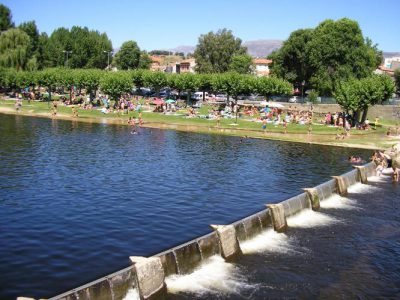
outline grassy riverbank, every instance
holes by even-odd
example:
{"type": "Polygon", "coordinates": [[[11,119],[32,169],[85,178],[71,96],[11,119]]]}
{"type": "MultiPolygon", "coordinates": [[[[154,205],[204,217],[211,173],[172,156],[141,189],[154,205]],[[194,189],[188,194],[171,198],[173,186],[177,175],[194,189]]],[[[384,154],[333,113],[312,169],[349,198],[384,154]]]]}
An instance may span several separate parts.
{"type": "MultiPolygon", "coordinates": [[[[277,126],[268,123],[266,132],[261,129],[261,123],[255,121],[249,118],[238,118],[237,123],[234,118],[230,119],[221,119],[219,128],[216,121],[198,117],[192,118],[187,118],[185,110],[179,111],[177,115],[167,115],[146,111],[146,106],[142,114],[144,122],[143,127],[159,128],[204,133],[229,135],[232,136],[246,136],[250,138],[258,138],[279,140],[295,142],[312,143],[338,146],[374,149],[378,148],[385,149],[389,147],[400,140],[399,138],[389,137],[386,136],[386,128],[384,127],[363,131],[352,129],[349,137],[342,139],[336,139],[336,135],[342,132],[341,128],[330,127],[318,124],[316,119],[312,127],[312,133],[308,135],[308,125],[289,124],[285,133],[282,125],[277,126]]],[[[128,114],[120,115],[116,113],[103,114],[99,109],[87,110],[78,109],[79,117],[74,119],[71,107],[59,105],[57,111],[57,116],[53,117],[51,113],[51,103],[43,102],[30,102],[24,101],[21,109],[18,113],[14,107],[15,101],[9,100],[0,100],[0,113],[13,114],[70,120],[85,122],[105,123],[126,125],[129,117],[138,117],[138,112],[131,112],[128,114]]],[[[199,111],[199,115],[205,115],[210,107],[204,106],[199,111]]]]}

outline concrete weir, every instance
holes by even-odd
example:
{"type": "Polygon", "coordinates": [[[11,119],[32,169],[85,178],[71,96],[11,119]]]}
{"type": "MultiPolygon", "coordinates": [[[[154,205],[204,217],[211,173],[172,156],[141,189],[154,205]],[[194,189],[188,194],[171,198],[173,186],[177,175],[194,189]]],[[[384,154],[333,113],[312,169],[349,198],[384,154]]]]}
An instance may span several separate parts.
{"type": "Polygon", "coordinates": [[[308,195],[311,205],[312,210],[316,211],[320,209],[320,198],[318,192],[319,191],[315,188],[305,188],[304,190],[308,195]]]}
{"type": "Polygon", "coordinates": [[[285,214],[285,210],[283,204],[268,204],[267,206],[270,212],[272,220],[272,223],[275,231],[280,232],[284,232],[287,228],[287,222],[285,214]]]}
{"type": "Polygon", "coordinates": [[[129,257],[134,265],[62,294],[48,300],[80,300],[107,299],[115,300],[124,299],[129,289],[135,288],[138,292],[141,299],[165,299],[167,288],[165,282],[165,277],[177,274],[188,274],[200,265],[202,261],[214,255],[219,255],[229,262],[242,254],[239,242],[247,240],[272,226],[276,231],[281,232],[287,229],[286,218],[306,209],[318,210],[321,202],[336,193],[345,195],[349,186],[359,182],[367,182],[368,176],[376,175],[374,163],[370,163],[334,178],[313,188],[305,189],[303,193],[276,204],[267,204],[268,208],[228,225],[211,225],[214,231],[148,258],[140,257],[129,257]]]}
{"type": "Polygon", "coordinates": [[[134,265],[135,272],[136,276],[136,281],[139,293],[140,299],[143,300],[148,300],[165,299],[166,293],[165,275],[161,260],[159,257],[152,257],[148,258],[135,256],[131,256],[130,259],[134,265]]]}
{"type": "Polygon", "coordinates": [[[236,236],[236,231],[234,225],[210,225],[218,234],[221,250],[221,254],[223,258],[227,261],[232,261],[238,256],[242,254],[238,240],[236,236]]]}
{"type": "Polygon", "coordinates": [[[367,184],[368,182],[367,175],[367,171],[365,167],[363,166],[353,166],[358,172],[359,181],[364,184],[367,184]]]}

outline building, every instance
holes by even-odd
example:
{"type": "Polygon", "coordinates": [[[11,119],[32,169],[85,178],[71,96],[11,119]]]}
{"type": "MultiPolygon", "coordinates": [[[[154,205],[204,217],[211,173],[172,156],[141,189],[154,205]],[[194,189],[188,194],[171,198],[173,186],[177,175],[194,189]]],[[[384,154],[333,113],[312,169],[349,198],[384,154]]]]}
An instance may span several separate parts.
{"type": "Polygon", "coordinates": [[[394,76],[394,74],[395,70],[400,68],[400,57],[392,57],[388,58],[385,58],[383,65],[380,65],[376,71],[374,72],[377,74],[386,74],[390,76],[394,76]]]}
{"type": "Polygon", "coordinates": [[[385,57],[383,66],[388,69],[394,70],[396,69],[395,65],[397,65],[398,66],[400,62],[400,57],[389,57],[391,58],[386,58],[385,57]]]}
{"type": "Polygon", "coordinates": [[[196,63],[194,58],[189,58],[191,59],[187,59],[180,62],[179,67],[179,73],[195,73],[195,69],[196,63]]]}
{"type": "Polygon", "coordinates": [[[272,60],[263,58],[256,58],[252,60],[255,67],[255,74],[260,77],[263,76],[269,76],[270,72],[269,66],[272,64],[272,60]]]}
{"type": "Polygon", "coordinates": [[[162,57],[160,56],[151,55],[150,58],[152,62],[150,66],[150,70],[153,71],[164,71],[165,67],[165,66],[162,65],[162,57]]]}

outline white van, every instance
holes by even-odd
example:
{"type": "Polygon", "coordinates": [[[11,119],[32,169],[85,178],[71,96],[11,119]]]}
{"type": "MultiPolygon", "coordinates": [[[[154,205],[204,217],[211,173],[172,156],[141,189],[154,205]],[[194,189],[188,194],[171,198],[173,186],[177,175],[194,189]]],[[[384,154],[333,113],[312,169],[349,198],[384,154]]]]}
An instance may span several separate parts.
{"type": "MultiPolygon", "coordinates": [[[[203,99],[203,92],[196,92],[192,94],[191,98],[196,101],[202,101],[203,99]]],[[[208,92],[205,92],[204,99],[206,101],[208,100],[209,96],[208,92]]]]}

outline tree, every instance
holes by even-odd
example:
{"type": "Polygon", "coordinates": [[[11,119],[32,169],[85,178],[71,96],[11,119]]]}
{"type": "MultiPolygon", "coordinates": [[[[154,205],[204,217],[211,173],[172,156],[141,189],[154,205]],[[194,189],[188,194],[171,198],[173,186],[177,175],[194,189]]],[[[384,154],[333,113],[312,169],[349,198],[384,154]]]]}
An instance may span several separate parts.
{"type": "Polygon", "coordinates": [[[61,85],[62,85],[62,70],[59,68],[49,68],[51,69],[46,69],[38,72],[37,75],[37,81],[38,85],[46,87],[49,94],[48,101],[51,101],[51,94],[53,89],[61,85]]]}
{"type": "Polygon", "coordinates": [[[230,64],[230,71],[236,72],[240,74],[250,74],[254,72],[254,68],[253,59],[250,55],[246,54],[242,54],[244,55],[234,55],[230,64]]]}
{"type": "Polygon", "coordinates": [[[395,85],[391,78],[386,75],[372,75],[372,76],[358,80],[354,79],[339,83],[335,93],[335,97],[339,105],[342,106],[345,111],[351,115],[354,124],[358,122],[362,123],[366,120],[368,112],[368,108],[377,104],[380,104],[390,98],[395,90],[395,85]],[[359,120],[361,115],[361,121],[359,120]]]}
{"type": "Polygon", "coordinates": [[[13,27],[14,27],[14,23],[12,21],[12,16],[11,12],[9,8],[2,4],[0,4],[0,32],[5,31],[13,27]]]}
{"type": "Polygon", "coordinates": [[[3,32],[0,36],[0,66],[7,67],[11,67],[20,70],[24,69],[29,59],[29,53],[30,39],[28,35],[23,31],[19,29],[13,28],[3,32]]]}
{"type": "Polygon", "coordinates": [[[120,49],[116,54],[114,58],[115,66],[116,64],[117,68],[123,70],[136,69],[139,67],[140,59],[141,54],[140,49],[135,41],[128,41],[123,43],[120,49]]]}
{"type": "Polygon", "coordinates": [[[289,81],[294,84],[308,83],[314,71],[309,62],[308,50],[309,51],[308,43],[312,40],[314,29],[300,29],[292,32],[288,39],[283,44],[280,50],[273,52],[269,57],[272,61],[271,72],[276,75],[289,81]]]}
{"type": "Polygon", "coordinates": [[[142,51],[140,55],[140,59],[138,67],[140,69],[149,69],[151,65],[152,61],[150,57],[147,53],[146,51],[142,51]]]}
{"type": "Polygon", "coordinates": [[[123,94],[131,92],[133,86],[131,78],[128,73],[123,71],[117,72],[108,72],[102,77],[100,81],[100,85],[101,91],[108,95],[114,100],[118,102],[120,98],[123,94]]]}
{"type": "Polygon", "coordinates": [[[176,77],[174,83],[175,81],[175,87],[180,91],[185,91],[188,93],[187,96],[187,102],[189,102],[190,101],[191,93],[197,89],[198,88],[198,84],[197,75],[190,73],[184,73],[177,76],[176,77]]]}
{"type": "Polygon", "coordinates": [[[51,53],[49,47],[49,38],[45,32],[39,35],[38,41],[38,45],[36,53],[37,62],[38,66],[38,69],[43,69],[48,68],[52,66],[51,53]]]}
{"type": "Polygon", "coordinates": [[[64,66],[66,62],[66,54],[62,51],[72,51],[72,42],[70,34],[68,29],[62,27],[53,31],[48,40],[47,49],[48,53],[51,53],[50,57],[51,66],[53,67],[60,66],[64,66]]]}
{"type": "Polygon", "coordinates": [[[222,73],[228,71],[233,57],[235,55],[242,55],[246,54],[246,48],[241,46],[242,41],[238,38],[235,38],[230,30],[223,29],[216,32],[218,33],[209,32],[208,34],[200,36],[198,44],[195,49],[194,56],[196,60],[196,71],[199,73],[222,73]]]}
{"type": "Polygon", "coordinates": [[[273,77],[259,77],[256,82],[255,85],[255,89],[254,89],[258,94],[262,95],[268,99],[270,96],[275,95],[286,95],[290,94],[293,90],[293,86],[288,82],[279,78],[273,77]]]}
{"type": "Polygon", "coordinates": [[[336,21],[328,20],[321,23],[314,29],[301,29],[293,32],[280,49],[269,56],[273,61],[272,69],[272,73],[280,77],[288,80],[295,85],[302,85],[303,87],[316,89],[322,95],[332,95],[340,81],[352,78],[360,79],[370,76],[380,63],[383,54],[377,49],[377,45],[373,45],[371,39],[364,39],[360,28],[357,22],[349,19],[344,18],[336,21]]]}
{"type": "Polygon", "coordinates": [[[36,53],[38,47],[39,39],[39,32],[36,25],[35,21],[28,21],[30,22],[25,22],[19,25],[18,28],[25,32],[29,37],[30,39],[30,46],[28,52],[28,56],[31,57],[36,54],[36,53]]]}
{"type": "Polygon", "coordinates": [[[145,85],[151,87],[155,90],[158,95],[160,90],[160,89],[168,85],[167,75],[165,73],[159,72],[147,72],[145,73],[144,74],[144,81],[145,85]]]}
{"type": "Polygon", "coordinates": [[[377,55],[371,46],[366,43],[359,26],[357,22],[346,18],[337,21],[327,20],[318,25],[314,31],[312,39],[308,44],[309,62],[314,71],[311,81],[319,92],[329,96],[336,89],[338,81],[348,79],[353,77],[358,79],[370,76],[377,66],[377,55]]]}
{"type": "Polygon", "coordinates": [[[87,89],[86,90],[90,95],[91,102],[94,98],[95,94],[99,87],[100,83],[100,81],[104,73],[100,70],[96,69],[81,69],[75,71],[75,82],[79,89],[83,88],[87,89]]]}
{"type": "Polygon", "coordinates": [[[18,82],[17,77],[17,73],[15,69],[9,68],[0,68],[0,85],[1,87],[10,88],[14,88],[16,87],[18,82]]]}
{"type": "Polygon", "coordinates": [[[70,31],[67,29],[62,27],[54,30],[47,42],[46,51],[51,54],[50,58],[51,66],[65,66],[68,54],[68,66],[72,68],[97,68],[104,69],[107,65],[107,57],[104,51],[108,52],[112,50],[112,44],[105,33],[99,33],[98,31],[90,30],[86,27],[73,26],[70,31]]]}
{"type": "Polygon", "coordinates": [[[394,74],[394,78],[395,80],[397,93],[400,93],[400,68],[399,68],[395,70],[394,74]]]}

